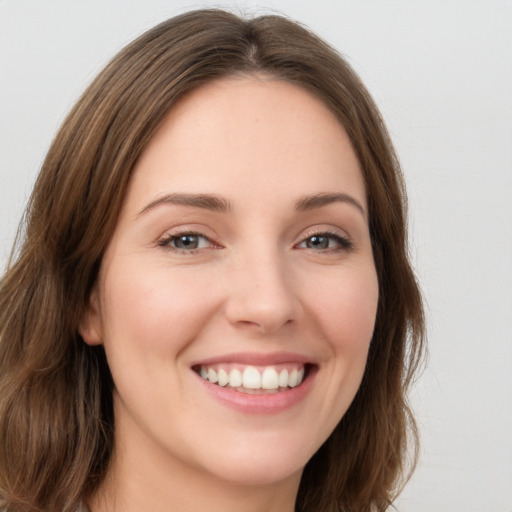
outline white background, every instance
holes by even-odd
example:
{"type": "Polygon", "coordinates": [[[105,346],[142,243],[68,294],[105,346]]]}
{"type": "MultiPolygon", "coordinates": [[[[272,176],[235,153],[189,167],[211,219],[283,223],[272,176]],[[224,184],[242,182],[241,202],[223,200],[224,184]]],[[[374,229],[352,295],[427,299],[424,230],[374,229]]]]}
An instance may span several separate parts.
{"type": "Polygon", "coordinates": [[[0,267],[5,265],[19,218],[45,152],[60,122],[79,94],[113,54],[147,28],[186,9],[212,5],[259,13],[275,9],[303,22],[343,52],[363,78],[381,108],[399,152],[408,184],[411,207],[411,242],[416,269],[425,294],[428,316],[430,357],[428,366],[412,394],[423,439],[421,464],[396,506],[402,512],[512,512],[512,67],[512,2],[508,0],[413,0],[365,1],[291,0],[227,3],[143,0],[71,1],[59,0],[0,0],[0,267]]]}

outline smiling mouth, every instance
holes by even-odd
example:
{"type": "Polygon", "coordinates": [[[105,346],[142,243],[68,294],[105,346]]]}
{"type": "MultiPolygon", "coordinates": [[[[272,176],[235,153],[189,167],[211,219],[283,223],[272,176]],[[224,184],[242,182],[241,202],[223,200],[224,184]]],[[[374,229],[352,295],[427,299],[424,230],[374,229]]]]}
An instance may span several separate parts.
{"type": "Polygon", "coordinates": [[[199,365],[192,368],[202,379],[218,386],[232,389],[242,393],[253,394],[271,394],[283,392],[299,386],[307,376],[310,368],[310,364],[302,364],[298,363],[292,364],[287,363],[268,366],[262,366],[231,364],[199,365]]]}

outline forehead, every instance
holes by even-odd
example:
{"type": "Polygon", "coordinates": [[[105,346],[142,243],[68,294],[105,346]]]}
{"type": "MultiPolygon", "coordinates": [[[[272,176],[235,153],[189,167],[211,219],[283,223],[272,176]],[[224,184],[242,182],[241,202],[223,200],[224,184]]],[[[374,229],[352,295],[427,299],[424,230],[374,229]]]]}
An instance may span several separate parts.
{"type": "Polygon", "coordinates": [[[168,114],[142,154],[135,168],[131,189],[137,188],[137,195],[154,196],[172,191],[223,194],[235,187],[239,192],[250,191],[278,196],[284,189],[293,196],[306,193],[338,191],[354,194],[361,203],[365,203],[364,185],[359,163],[344,128],[333,114],[318,98],[298,86],[271,78],[250,76],[223,79],[211,82],[189,93],[168,114]]]}

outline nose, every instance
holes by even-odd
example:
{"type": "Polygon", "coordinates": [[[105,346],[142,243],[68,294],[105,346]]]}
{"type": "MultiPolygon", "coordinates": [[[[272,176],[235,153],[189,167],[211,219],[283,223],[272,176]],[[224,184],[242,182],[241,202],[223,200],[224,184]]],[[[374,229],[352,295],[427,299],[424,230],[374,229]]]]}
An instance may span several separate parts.
{"type": "Polygon", "coordinates": [[[283,327],[297,321],[300,305],[298,298],[293,286],[293,280],[282,256],[276,251],[272,254],[253,254],[242,259],[230,273],[229,280],[229,295],[226,306],[226,314],[230,322],[238,327],[250,329],[261,334],[269,334],[274,333],[283,327]]]}

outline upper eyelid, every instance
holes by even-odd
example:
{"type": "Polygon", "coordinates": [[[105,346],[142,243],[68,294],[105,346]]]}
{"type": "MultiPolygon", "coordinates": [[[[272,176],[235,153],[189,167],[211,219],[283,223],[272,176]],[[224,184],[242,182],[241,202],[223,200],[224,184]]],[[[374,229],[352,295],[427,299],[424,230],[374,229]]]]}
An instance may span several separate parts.
{"type": "Polygon", "coordinates": [[[301,233],[297,238],[300,242],[312,236],[322,234],[341,237],[348,240],[352,240],[352,236],[348,232],[347,230],[339,227],[334,226],[330,225],[332,224],[324,225],[319,224],[305,229],[301,233]]]}
{"type": "Polygon", "coordinates": [[[201,226],[196,227],[193,223],[189,224],[185,224],[172,227],[165,229],[156,239],[157,242],[161,240],[172,238],[188,234],[200,236],[205,238],[211,241],[215,241],[216,238],[218,238],[212,230],[205,227],[201,226]]]}
{"type": "MultiPolygon", "coordinates": [[[[301,229],[300,234],[295,236],[295,244],[311,236],[322,234],[328,234],[334,236],[338,236],[343,238],[352,239],[347,230],[330,224],[320,224],[301,229]]],[[[212,230],[204,226],[196,227],[193,225],[185,225],[187,224],[166,229],[161,235],[156,238],[159,240],[166,238],[170,238],[186,234],[191,234],[201,236],[213,241],[219,236],[215,233],[211,234],[212,230]]]]}
{"type": "Polygon", "coordinates": [[[299,241],[299,243],[303,242],[303,241],[315,236],[325,236],[335,238],[339,238],[343,239],[350,240],[350,237],[348,235],[329,230],[318,230],[307,234],[307,235],[301,237],[299,241]]]}

